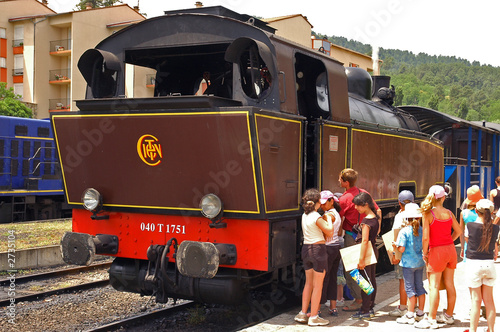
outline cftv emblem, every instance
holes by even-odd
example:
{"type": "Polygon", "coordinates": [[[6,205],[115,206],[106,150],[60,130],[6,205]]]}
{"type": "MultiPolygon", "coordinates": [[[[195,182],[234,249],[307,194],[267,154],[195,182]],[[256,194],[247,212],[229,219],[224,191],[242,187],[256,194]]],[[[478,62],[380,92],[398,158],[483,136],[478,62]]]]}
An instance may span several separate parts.
{"type": "Polygon", "coordinates": [[[139,156],[143,162],[150,166],[158,166],[161,162],[162,156],[162,152],[161,145],[159,141],[156,137],[152,135],[147,134],[140,137],[137,143],[137,151],[139,156]]]}

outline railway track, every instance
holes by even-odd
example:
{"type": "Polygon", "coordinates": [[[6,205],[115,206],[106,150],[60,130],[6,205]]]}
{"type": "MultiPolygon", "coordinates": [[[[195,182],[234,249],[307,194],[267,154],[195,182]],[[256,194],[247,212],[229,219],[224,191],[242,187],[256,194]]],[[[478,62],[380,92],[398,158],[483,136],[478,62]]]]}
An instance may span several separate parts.
{"type": "MultiPolygon", "coordinates": [[[[112,262],[105,262],[89,266],[55,270],[53,271],[17,277],[7,278],[0,280],[0,287],[10,287],[13,282],[16,295],[20,293],[26,295],[19,295],[14,298],[16,303],[35,301],[49,296],[85,290],[101,287],[104,287],[109,284],[109,278],[96,281],[86,282],[81,284],[42,291],[38,292],[28,291],[20,287],[30,282],[47,280],[55,278],[75,275],[84,272],[109,268],[112,262]]],[[[10,298],[0,300],[0,307],[8,306],[12,301],[10,298]]]]}
{"type": "Polygon", "coordinates": [[[150,321],[153,319],[159,318],[174,314],[194,307],[197,304],[194,302],[187,302],[175,306],[161,309],[152,312],[146,313],[132,317],[127,318],[85,331],[86,332],[99,332],[112,331],[117,329],[135,325],[144,321],[150,321]]]}
{"type": "MultiPolygon", "coordinates": [[[[88,266],[75,267],[55,270],[51,271],[22,276],[16,276],[15,281],[17,285],[37,280],[49,279],[57,276],[61,276],[75,274],[99,269],[104,268],[109,268],[112,263],[110,262],[103,263],[99,263],[88,266]]],[[[5,286],[10,284],[10,278],[0,279],[0,286],[5,286]]]]}

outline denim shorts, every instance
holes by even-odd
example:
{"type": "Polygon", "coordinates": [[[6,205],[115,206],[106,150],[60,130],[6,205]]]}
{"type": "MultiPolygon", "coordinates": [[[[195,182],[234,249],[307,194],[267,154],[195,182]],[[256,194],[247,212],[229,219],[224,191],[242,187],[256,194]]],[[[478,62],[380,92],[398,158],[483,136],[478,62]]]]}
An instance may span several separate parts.
{"type": "Polygon", "coordinates": [[[401,265],[400,267],[399,263],[395,265],[394,264],[395,278],[398,279],[404,279],[403,275],[403,271],[401,265]]]}
{"type": "Polygon", "coordinates": [[[418,296],[426,294],[423,284],[423,277],[424,267],[416,268],[408,268],[402,267],[403,273],[405,289],[408,299],[414,296],[418,296]]]}

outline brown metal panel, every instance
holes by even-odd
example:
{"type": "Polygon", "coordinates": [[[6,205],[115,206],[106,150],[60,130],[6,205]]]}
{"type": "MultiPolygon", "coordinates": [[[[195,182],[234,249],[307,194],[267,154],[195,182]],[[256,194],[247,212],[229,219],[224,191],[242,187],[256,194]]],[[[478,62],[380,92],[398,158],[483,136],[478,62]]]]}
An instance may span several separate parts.
{"type": "Polygon", "coordinates": [[[341,171],[346,168],[348,128],[334,125],[322,124],[321,151],[321,156],[322,160],[321,165],[321,182],[320,186],[322,190],[329,190],[333,192],[342,192],[345,190],[340,187],[338,179],[341,171]]]}
{"type": "Polygon", "coordinates": [[[299,209],[300,199],[302,140],[301,136],[302,130],[302,122],[297,120],[293,120],[281,118],[274,116],[256,114],[255,118],[258,137],[258,143],[262,174],[262,178],[265,197],[266,212],[279,212],[299,209]]]}
{"type": "Polygon", "coordinates": [[[415,184],[416,197],[424,197],[427,193],[430,186],[443,181],[444,176],[443,149],[440,145],[421,138],[414,138],[358,129],[352,129],[352,148],[351,152],[352,168],[358,171],[358,186],[367,190],[379,201],[388,200],[396,200],[400,185],[415,184]]]}
{"type": "Polygon", "coordinates": [[[346,123],[350,123],[350,114],[348,96],[348,85],[344,67],[338,63],[325,61],[324,62],[328,72],[328,81],[330,98],[331,120],[346,123]]]}
{"type": "Polygon", "coordinates": [[[289,61],[293,55],[293,48],[289,45],[283,43],[280,41],[274,43],[276,55],[279,79],[280,97],[281,105],[280,107],[281,111],[293,114],[298,114],[296,95],[295,72],[293,61],[289,61]]]}
{"type": "Polygon", "coordinates": [[[258,213],[257,190],[248,112],[243,112],[169,113],[132,114],[115,116],[111,115],[54,115],[53,120],[68,200],[71,204],[80,204],[80,197],[86,188],[92,187],[100,191],[104,199],[104,205],[122,207],[197,210],[201,197],[208,193],[216,193],[224,203],[225,211],[258,213]]]}

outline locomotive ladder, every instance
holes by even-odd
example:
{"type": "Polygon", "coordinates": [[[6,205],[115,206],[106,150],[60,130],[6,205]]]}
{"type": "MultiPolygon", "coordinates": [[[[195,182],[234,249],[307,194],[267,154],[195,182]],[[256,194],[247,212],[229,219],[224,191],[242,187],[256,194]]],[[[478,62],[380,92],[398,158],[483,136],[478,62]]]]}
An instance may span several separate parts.
{"type": "Polygon", "coordinates": [[[26,197],[24,196],[12,196],[12,209],[11,222],[16,222],[25,221],[26,215],[26,197]]]}

